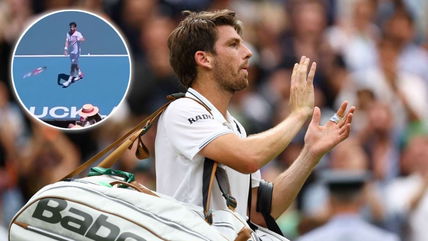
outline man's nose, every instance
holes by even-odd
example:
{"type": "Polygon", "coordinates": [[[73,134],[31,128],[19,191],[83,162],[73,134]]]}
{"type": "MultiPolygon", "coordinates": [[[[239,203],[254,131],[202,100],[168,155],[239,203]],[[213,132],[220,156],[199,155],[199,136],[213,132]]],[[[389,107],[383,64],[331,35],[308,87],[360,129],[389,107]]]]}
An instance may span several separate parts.
{"type": "Polygon", "coordinates": [[[245,56],[244,54],[245,58],[244,56],[245,59],[249,59],[253,54],[251,50],[244,44],[243,46],[244,48],[245,56]]]}

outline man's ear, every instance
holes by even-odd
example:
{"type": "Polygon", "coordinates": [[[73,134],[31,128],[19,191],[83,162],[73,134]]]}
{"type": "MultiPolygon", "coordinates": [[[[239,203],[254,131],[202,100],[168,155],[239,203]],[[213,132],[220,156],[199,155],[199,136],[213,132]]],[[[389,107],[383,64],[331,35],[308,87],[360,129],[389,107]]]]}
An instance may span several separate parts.
{"type": "Polygon", "coordinates": [[[196,51],[194,55],[195,61],[197,65],[202,67],[205,68],[212,69],[212,65],[213,61],[212,54],[208,53],[210,52],[202,51],[196,51]]]}

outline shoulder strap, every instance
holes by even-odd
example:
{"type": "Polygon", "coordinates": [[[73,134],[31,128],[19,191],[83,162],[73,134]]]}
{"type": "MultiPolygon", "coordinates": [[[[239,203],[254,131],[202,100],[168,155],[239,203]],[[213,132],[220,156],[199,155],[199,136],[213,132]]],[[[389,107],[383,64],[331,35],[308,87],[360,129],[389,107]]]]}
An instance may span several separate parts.
{"type": "Polygon", "coordinates": [[[206,221],[210,224],[212,224],[212,214],[210,208],[210,202],[212,193],[212,189],[215,175],[217,169],[218,163],[211,160],[212,159],[205,158],[203,172],[203,180],[202,194],[203,200],[204,216],[206,221]]]}
{"type": "MultiPolygon", "coordinates": [[[[271,215],[272,194],[273,190],[273,185],[272,183],[261,180],[257,192],[257,196],[256,211],[262,213],[265,222],[268,229],[282,236],[284,236],[281,230],[275,220],[271,215]]],[[[251,213],[252,197],[251,174],[250,176],[250,183],[249,188],[248,205],[247,210],[249,219],[247,221],[248,225],[254,230],[259,229],[251,220],[251,213]]]]}
{"type": "Polygon", "coordinates": [[[211,114],[211,110],[206,104],[199,100],[190,97],[186,97],[184,93],[175,93],[167,96],[168,102],[162,106],[150,115],[121,137],[95,155],[65,176],[61,180],[73,177],[80,174],[87,169],[98,160],[111,151],[111,153],[97,166],[101,167],[108,168],[112,166],[116,161],[127,149],[131,148],[134,142],[138,137],[138,146],[136,154],[139,159],[147,158],[149,154],[147,149],[142,142],[140,138],[143,135],[150,129],[152,125],[172,102],[180,98],[188,98],[193,100],[200,104],[211,114]]]}
{"type": "Polygon", "coordinates": [[[249,189],[249,194],[247,202],[247,206],[248,218],[247,223],[250,227],[251,229],[255,231],[258,227],[252,223],[251,218],[252,199],[252,174],[250,174],[249,189]]]}
{"type": "MultiPolygon", "coordinates": [[[[210,208],[210,199],[215,175],[218,185],[224,199],[225,197],[226,205],[230,210],[234,211],[237,206],[237,202],[235,198],[231,194],[230,185],[226,171],[223,168],[219,167],[217,162],[209,158],[205,158],[204,162],[203,179],[203,189],[202,187],[203,204],[205,219],[208,223],[212,224],[212,216],[210,208]]],[[[241,134],[241,131],[236,121],[234,121],[238,130],[241,134]]],[[[251,186],[251,179],[250,184],[251,186]]]]}
{"type": "Polygon", "coordinates": [[[261,180],[259,185],[257,198],[258,197],[256,208],[256,211],[262,213],[268,229],[282,236],[283,236],[281,230],[277,224],[275,220],[271,215],[272,194],[273,190],[273,185],[272,183],[261,180]]]}
{"type": "Polygon", "coordinates": [[[232,210],[235,210],[237,206],[237,202],[235,198],[231,195],[230,186],[228,178],[226,171],[222,167],[218,167],[216,172],[215,174],[218,185],[223,197],[225,198],[226,204],[227,207],[232,210]]]}
{"type": "Polygon", "coordinates": [[[203,177],[203,189],[202,187],[203,204],[205,220],[211,224],[212,222],[212,216],[210,208],[210,199],[212,195],[212,190],[214,181],[214,177],[216,178],[218,185],[224,199],[225,197],[226,205],[230,210],[234,211],[237,206],[237,202],[235,198],[231,194],[230,190],[230,186],[226,171],[223,168],[219,167],[217,162],[209,158],[205,158],[204,162],[203,177]]]}
{"type": "MultiPolygon", "coordinates": [[[[183,93],[178,93],[167,96],[168,102],[138,124],[132,129],[98,153],[93,156],[87,161],[61,179],[62,180],[78,175],[88,168],[98,160],[109,152],[112,152],[97,166],[107,168],[111,167],[122,154],[133,145],[134,141],[138,139],[138,147],[136,155],[140,158],[148,156],[147,148],[145,147],[140,138],[143,135],[150,129],[152,125],[169,105],[171,103],[177,99],[182,98],[188,98],[193,100],[200,104],[212,115],[212,110],[204,103],[198,99],[188,97],[183,93]]],[[[212,223],[212,217],[209,213],[210,200],[212,187],[214,178],[216,176],[218,163],[214,161],[210,160],[205,162],[204,171],[208,173],[206,176],[204,173],[203,188],[203,193],[204,212],[207,222],[212,223]]],[[[217,177],[219,184],[225,198],[229,200],[227,204],[229,207],[236,208],[236,200],[230,195],[230,191],[225,192],[224,190],[230,190],[227,175],[223,169],[224,174],[218,174],[222,177],[217,177]],[[226,180],[224,182],[219,180],[226,180]]]]}

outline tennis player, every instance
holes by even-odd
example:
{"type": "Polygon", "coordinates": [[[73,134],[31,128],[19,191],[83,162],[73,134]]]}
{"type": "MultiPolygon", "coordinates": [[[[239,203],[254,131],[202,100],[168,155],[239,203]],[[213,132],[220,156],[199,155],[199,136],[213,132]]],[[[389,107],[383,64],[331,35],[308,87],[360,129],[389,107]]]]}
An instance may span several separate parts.
{"type": "MultiPolygon", "coordinates": [[[[269,220],[276,219],[290,206],[308,177],[323,155],[339,143],[348,137],[355,107],[351,107],[347,112],[347,102],[343,103],[334,116],[324,125],[320,125],[321,110],[314,106],[314,93],[313,80],[316,68],[316,63],[310,64],[309,58],[303,57],[294,67],[291,78],[290,102],[289,106],[290,114],[276,126],[268,130],[247,137],[244,127],[229,112],[230,103],[235,93],[246,88],[249,84],[248,77],[249,58],[253,55],[242,38],[241,25],[234,12],[229,10],[221,10],[212,12],[186,12],[187,16],[170,35],[168,42],[170,53],[170,62],[180,81],[187,89],[186,97],[172,102],[158,120],[155,145],[156,169],[156,183],[158,192],[169,195],[183,202],[204,206],[203,188],[205,167],[213,160],[219,163],[219,168],[225,169],[230,185],[230,193],[237,202],[236,211],[244,217],[251,215],[251,221],[262,226],[268,225],[269,220]],[[290,167],[278,176],[273,183],[273,189],[264,189],[268,195],[258,195],[264,191],[259,192],[260,169],[283,151],[308,119],[312,119],[306,133],[304,146],[300,154],[290,167]],[[260,205],[272,207],[264,213],[258,212],[255,207],[260,205]],[[252,205],[248,206],[250,195],[252,205]]],[[[226,209],[226,204],[218,186],[214,185],[210,202],[213,209],[226,209]]]]}
{"type": "Polygon", "coordinates": [[[71,61],[70,76],[68,80],[62,84],[64,87],[68,87],[71,83],[80,79],[83,78],[83,74],[80,69],[78,59],[79,61],[79,59],[81,51],[80,43],[86,40],[85,39],[82,34],[78,31],[77,30],[77,25],[75,22],[71,22],[69,25],[70,28],[66,35],[65,45],[64,50],[64,55],[69,55],[71,61]]]}

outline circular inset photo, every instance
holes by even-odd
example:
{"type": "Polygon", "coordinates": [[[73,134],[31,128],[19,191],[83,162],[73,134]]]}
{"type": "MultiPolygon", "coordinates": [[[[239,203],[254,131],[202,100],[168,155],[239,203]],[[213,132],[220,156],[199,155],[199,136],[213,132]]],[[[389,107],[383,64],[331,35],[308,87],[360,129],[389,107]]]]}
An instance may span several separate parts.
{"type": "Polygon", "coordinates": [[[106,20],[96,14],[79,10],[63,10],[46,14],[31,24],[21,36],[16,45],[12,56],[11,73],[12,84],[16,95],[24,109],[33,117],[50,126],[66,130],[77,130],[92,127],[102,122],[108,118],[125,98],[130,83],[131,73],[131,60],[128,48],[124,39],[114,26],[106,20]]]}

